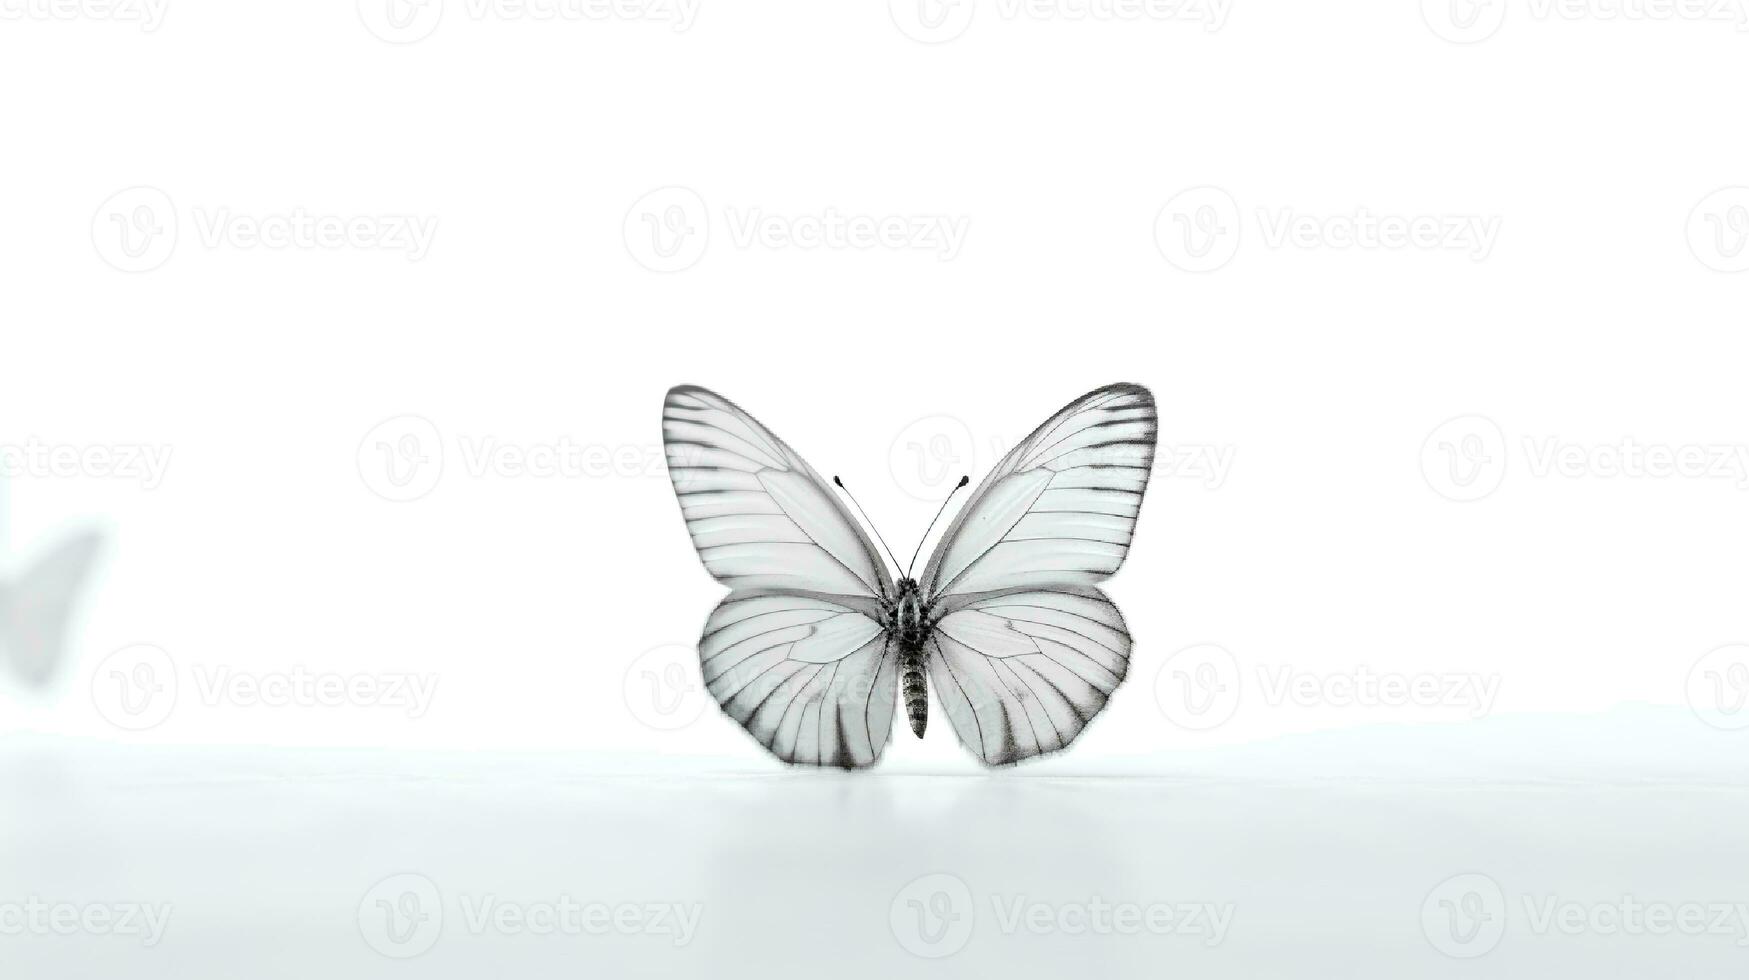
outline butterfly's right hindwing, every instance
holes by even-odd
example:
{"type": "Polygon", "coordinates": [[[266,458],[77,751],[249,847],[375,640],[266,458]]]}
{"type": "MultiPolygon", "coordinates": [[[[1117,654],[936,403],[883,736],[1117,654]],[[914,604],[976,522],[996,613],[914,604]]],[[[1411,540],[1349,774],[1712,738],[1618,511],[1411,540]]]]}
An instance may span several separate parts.
{"type": "Polygon", "coordinates": [[[701,671],[707,688],[723,709],[778,758],[797,764],[854,767],[875,763],[887,741],[895,706],[896,653],[887,642],[881,615],[894,588],[885,564],[839,500],[800,456],[738,406],[706,389],[686,385],[669,391],[662,416],[668,470],[692,540],[707,571],[734,591],[712,612],[700,642],[701,671]]]}
{"type": "Polygon", "coordinates": [[[1127,673],[1131,640],[1119,609],[1095,587],[1064,587],[989,593],[961,606],[940,620],[931,639],[930,678],[940,702],[962,744],[988,765],[1004,765],[1065,748],[1103,707],[1127,673]]]}

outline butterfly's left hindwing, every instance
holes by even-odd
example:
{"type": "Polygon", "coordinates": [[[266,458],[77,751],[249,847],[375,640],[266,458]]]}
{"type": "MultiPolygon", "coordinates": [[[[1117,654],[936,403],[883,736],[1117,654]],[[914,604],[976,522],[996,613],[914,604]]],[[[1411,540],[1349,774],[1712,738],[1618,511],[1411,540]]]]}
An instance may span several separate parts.
{"type": "Polygon", "coordinates": [[[796,764],[853,767],[873,765],[888,741],[896,700],[896,651],[888,650],[880,617],[884,601],[894,593],[890,575],[874,547],[813,469],[770,431],[726,398],[699,387],[683,386],[669,391],[662,418],[668,469],[692,540],[708,572],[734,590],[712,613],[700,641],[701,668],[706,686],[722,708],[778,758],[796,764]]]}
{"type": "Polygon", "coordinates": [[[706,687],[723,709],[778,758],[790,763],[859,768],[876,762],[890,737],[896,690],[896,657],[890,656],[883,628],[860,611],[828,599],[783,593],[755,594],[736,593],[725,599],[711,614],[700,642],[701,671],[706,687]]]}

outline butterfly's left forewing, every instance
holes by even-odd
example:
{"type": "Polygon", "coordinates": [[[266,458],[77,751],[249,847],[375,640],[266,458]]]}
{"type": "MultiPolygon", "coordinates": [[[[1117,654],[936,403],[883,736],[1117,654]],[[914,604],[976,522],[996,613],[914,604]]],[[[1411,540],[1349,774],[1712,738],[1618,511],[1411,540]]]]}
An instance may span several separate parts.
{"type": "Polygon", "coordinates": [[[896,654],[888,648],[880,619],[884,601],[894,592],[890,575],[866,536],[812,468],[769,430],[727,399],[699,387],[683,386],[669,391],[662,418],[668,469],[692,539],[707,571],[734,591],[711,613],[700,641],[701,670],[707,688],[726,713],[782,760],[797,764],[856,767],[874,764],[888,741],[896,700],[896,654]]]}
{"type": "Polygon", "coordinates": [[[1155,403],[1149,391],[1137,385],[1115,385],[1090,392],[1051,417],[1001,461],[944,533],[920,581],[936,624],[930,640],[930,681],[961,743],[988,765],[1006,764],[1065,748],[1101,709],[1127,672],[1130,638],[1119,610],[1094,585],[1116,571],[1126,557],[1158,439],[1155,403]]]}

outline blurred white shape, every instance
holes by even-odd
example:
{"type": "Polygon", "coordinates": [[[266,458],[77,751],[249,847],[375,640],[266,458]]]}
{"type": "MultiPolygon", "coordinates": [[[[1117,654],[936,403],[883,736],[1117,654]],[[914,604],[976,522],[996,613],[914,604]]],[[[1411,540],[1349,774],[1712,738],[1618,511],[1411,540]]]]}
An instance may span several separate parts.
{"type": "Polygon", "coordinates": [[[73,607],[88,578],[101,543],[101,535],[87,530],[61,543],[11,581],[0,581],[0,659],[6,673],[30,688],[42,688],[51,680],[67,657],[67,634],[73,607]]]}

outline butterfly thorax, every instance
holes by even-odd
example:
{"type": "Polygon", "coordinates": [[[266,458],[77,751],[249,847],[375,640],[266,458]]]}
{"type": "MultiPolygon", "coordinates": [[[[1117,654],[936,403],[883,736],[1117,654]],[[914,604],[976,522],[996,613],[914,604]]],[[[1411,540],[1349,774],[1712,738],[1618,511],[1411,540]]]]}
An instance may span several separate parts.
{"type": "Polygon", "coordinates": [[[927,607],[917,583],[908,577],[898,582],[897,595],[892,607],[889,629],[895,641],[903,647],[921,648],[926,640],[928,629],[927,607]]]}
{"type": "Polygon", "coordinates": [[[916,581],[907,577],[898,582],[896,597],[890,607],[887,629],[889,638],[899,649],[899,663],[902,691],[910,726],[917,737],[923,737],[927,720],[927,691],[925,679],[927,664],[926,642],[933,624],[929,621],[929,610],[916,581]]]}

